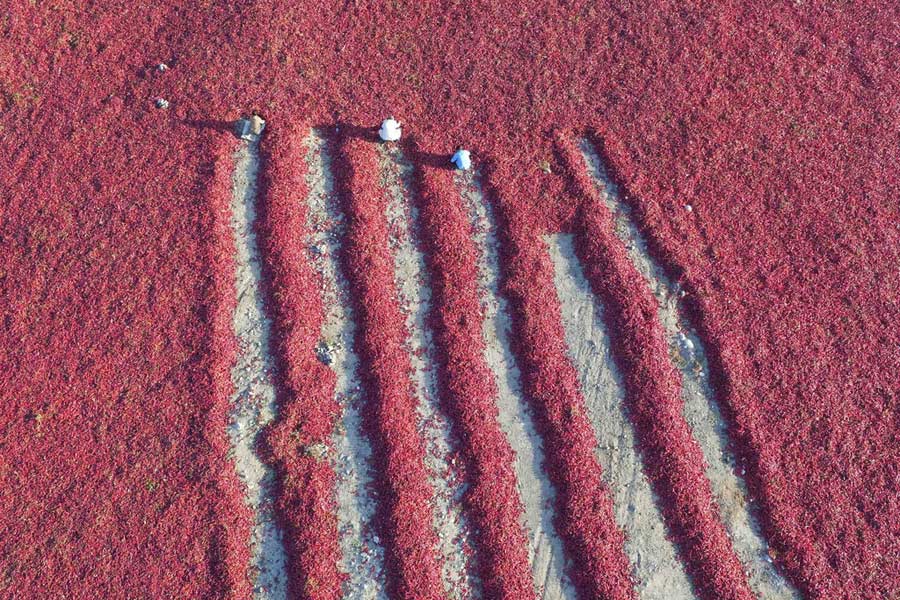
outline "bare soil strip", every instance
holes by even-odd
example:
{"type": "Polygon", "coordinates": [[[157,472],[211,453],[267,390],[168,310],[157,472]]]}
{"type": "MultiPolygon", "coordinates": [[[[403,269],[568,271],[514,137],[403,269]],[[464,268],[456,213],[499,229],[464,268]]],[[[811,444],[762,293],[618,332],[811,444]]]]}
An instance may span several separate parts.
{"type": "Polygon", "coordinates": [[[388,594],[403,597],[441,598],[444,594],[441,571],[437,555],[438,539],[433,527],[433,493],[425,464],[425,441],[418,428],[418,404],[409,379],[411,362],[405,348],[408,337],[395,286],[395,260],[389,246],[390,236],[386,214],[387,200],[378,185],[379,173],[376,148],[370,139],[361,139],[343,131],[334,161],[335,185],[347,218],[342,264],[346,270],[351,303],[359,326],[355,345],[360,357],[362,381],[366,397],[365,426],[372,434],[373,454],[377,469],[379,512],[377,523],[385,541],[388,594]]]}
{"type": "Polygon", "coordinates": [[[733,546],[747,573],[749,584],[758,598],[785,600],[799,597],[794,589],[776,569],[768,555],[768,547],[748,501],[746,485],[735,469],[735,458],[729,447],[726,427],[709,380],[709,371],[704,346],[697,333],[679,309],[680,291],[649,253],[646,241],[637,227],[628,204],[622,201],[616,185],[608,176],[601,159],[588,140],[582,139],[579,143],[586,165],[602,200],[615,218],[615,233],[626,247],[629,258],[647,282],[659,305],[659,318],[665,330],[671,359],[682,375],[682,396],[685,404],[684,415],[703,453],[707,466],[706,472],[725,526],[732,540],[733,546]]]}
{"type": "Polygon", "coordinates": [[[478,287],[484,314],[483,333],[485,344],[485,359],[493,374],[498,393],[497,400],[500,424],[516,455],[514,466],[520,497],[524,507],[524,525],[529,537],[528,551],[534,580],[539,596],[548,600],[573,600],[577,597],[574,587],[564,571],[565,561],[562,542],[554,527],[555,492],[544,468],[543,443],[536,429],[532,412],[523,396],[520,373],[510,346],[510,321],[508,303],[500,293],[499,245],[493,211],[485,199],[478,177],[470,171],[458,173],[455,178],[472,225],[478,254],[478,287]]]}
{"type": "Polygon", "coordinates": [[[336,376],[335,393],[343,411],[339,427],[333,437],[338,522],[342,558],[339,568],[349,576],[344,585],[344,598],[367,600],[385,600],[384,549],[373,525],[376,511],[373,483],[372,448],[363,428],[361,383],[359,377],[359,361],[353,348],[355,328],[346,279],[338,265],[345,225],[339,201],[335,195],[330,150],[324,131],[314,130],[307,139],[308,226],[310,233],[307,241],[311,261],[320,276],[325,315],[321,333],[320,360],[326,361],[336,376]]]}
{"type": "Polygon", "coordinates": [[[411,183],[413,164],[404,157],[399,147],[380,145],[379,152],[382,177],[380,186],[388,195],[387,212],[391,246],[395,260],[395,283],[408,334],[406,348],[412,367],[412,379],[418,401],[420,432],[426,443],[425,459],[434,493],[434,526],[438,535],[444,585],[449,598],[462,600],[473,597],[473,576],[472,535],[471,528],[462,511],[462,498],[466,484],[462,479],[454,455],[456,449],[448,417],[439,405],[435,366],[436,360],[433,333],[425,322],[432,310],[431,290],[423,254],[417,244],[418,210],[413,201],[411,183]]]}
{"type": "Polygon", "coordinates": [[[580,593],[586,597],[625,599],[635,598],[628,560],[624,550],[624,535],[615,521],[612,495],[601,476],[601,467],[596,457],[596,441],[581,392],[577,373],[567,354],[560,307],[554,284],[554,268],[543,241],[543,224],[516,212],[513,204],[528,197],[540,202],[543,198],[529,173],[518,169],[514,163],[500,161],[491,164],[485,178],[485,191],[496,212],[503,294],[509,302],[511,319],[511,346],[521,369],[524,394],[534,411],[536,425],[544,443],[546,470],[557,492],[555,525],[564,543],[567,558],[573,562],[566,569],[580,593]]]}
{"type": "Polygon", "coordinates": [[[598,442],[598,457],[603,468],[603,478],[613,493],[616,519],[626,536],[626,550],[636,579],[639,597],[645,600],[686,599],[694,598],[691,585],[678,558],[674,545],[667,539],[665,525],[654,494],[642,469],[642,463],[635,446],[635,433],[625,411],[622,378],[611,357],[608,337],[602,318],[602,308],[594,298],[574,250],[572,236],[567,233],[547,236],[548,249],[555,267],[555,282],[561,306],[569,354],[579,374],[582,391],[598,442]]]}
{"type": "Polygon", "coordinates": [[[235,282],[237,293],[237,304],[233,319],[233,326],[239,349],[237,361],[232,370],[233,391],[228,432],[238,475],[246,487],[246,501],[254,515],[250,544],[251,550],[251,577],[255,598],[271,600],[287,599],[286,555],[281,531],[273,513],[273,470],[257,455],[256,444],[259,432],[276,417],[275,392],[272,378],[273,362],[269,346],[271,323],[264,310],[260,285],[261,279],[260,256],[254,228],[256,218],[257,176],[259,168],[258,139],[241,142],[234,156],[233,191],[231,206],[231,224],[235,242],[235,282]]]}

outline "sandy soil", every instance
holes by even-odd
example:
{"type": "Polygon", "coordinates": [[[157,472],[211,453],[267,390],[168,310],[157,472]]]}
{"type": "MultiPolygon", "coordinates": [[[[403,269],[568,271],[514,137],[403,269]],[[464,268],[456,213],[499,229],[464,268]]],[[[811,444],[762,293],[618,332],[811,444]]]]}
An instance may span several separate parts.
{"type": "Polygon", "coordinates": [[[501,426],[516,454],[515,468],[519,494],[525,508],[524,525],[530,540],[529,551],[535,583],[542,598],[552,599],[561,598],[572,599],[576,598],[574,588],[564,573],[564,558],[561,540],[553,527],[555,493],[543,468],[542,442],[536,430],[533,417],[523,395],[519,372],[509,341],[511,325],[507,302],[499,292],[500,274],[496,226],[491,208],[486,202],[478,178],[471,172],[465,173],[459,172],[456,179],[473,226],[473,236],[480,250],[479,271],[479,285],[485,318],[483,329],[486,346],[485,358],[494,375],[498,390],[498,403],[501,426]]]}
{"type": "MultiPolygon", "coordinates": [[[[619,191],[608,176],[600,158],[587,141],[581,141],[581,147],[586,165],[606,205],[616,217],[616,233],[628,250],[629,258],[643,276],[659,303],[659,317],[666,332],[673,364],[681,371],[683,385],[684,413],[694,437],[701,446],[707,465],[707,473],[724,523],[732,539],[732,543],[748,574],[751,587],[758,597],[785,600],[799,597],[787,581],[778,573],[767,554],[768,548],[750,506],[744,481],[735,471],[735,459],[729,447],[725,425],[709,380],[706,353],[699,336],[679,309],[680,292],[650,255],[646,242],[636,226],[629,207],[621,199],[619,191]]],[[[559,248],[574,272],[580,271],[570,245],[561,235],[559,248]]],[[[587,283],[582,281],[578,284],[581,291],[589,293],[587,283]]],[[[569,297],[561,292],[560,298],[564,307],[569,297]]],[[[607,351],[607,362],[612,370],[616,368],[609,361],[607,351]]]]}
{"type": "Polygon", "coordinates": [[[258,137],[254,136],[248,140],[242,140],[235,154],[231,223],[235,241],[235,282],[238,300],[233,321],[234,330],[239,346],[238,359],[232,371],[234,393],[231,403],[229,433],[236,469],[246,488],[246,501],[255,515],[251,537],[252,569],[255,573],[255,592],[258,597],[279,600],[287,598],[286,558],[281,531],[274,518],[272,503],[273,470],[260,460],[255,448],[259,432],[276,416],[275,395],[272,378],[273,362],[269,347],[271,323],[264,310],[260,284],[261,276],[260,259],[255,232],[257,175],[259,170],[258,137]]]}
{"type": "MultiPolygon", "coordinates": [[[[644,474],[633,431],[623,406],[621,378],[611,357],[601,307],[591,292],[567,234],[546,237],[548,252],[553,261],[570,359],[576,368],[597,439],[597,455],[614,498],[616,520],[627,536],[626,549],[642,600],[693,598],[691,585],[668,537],[656,501],[644,474]]],[[[338,516],[346,598],[384,599],[383,545],[372,527],[376,506],[372,490],[371,446],[361,424],[358,360],[353,351],[355,327],[339,262],[343,220],[333,188],[330,158],[323,132],[312,132],[308,139],[308,198],[310,231],[308,257],[320,275],[326,318],[317,356],[337,374],[336,393],[345,412],[333,439],[333,458],[338,475],[338,516]]],[[[246,486],[246,500],[255,515],[252,550],[256,598],[286,598],[286,561],[280,531],[271,511],[271,471],[258,457],[253,443],[260,430],[276,416],[268,341],[271,326],[260,296],[260,263],[254,232],[258,139],[242,141],[236,154],[232,224],[236,242],[236,283],[239,299],[233,326],[242,351],[232,373],[235,387],[229,431],[237,472],[246,486]]],[[[479,584],[474,575],[473,535],[460,504],[465,485],[455,464],[452,428],[440,406],[434,372],[434,344],[427,322],[431,296],[424,260],[416,240],[416,209],[410,186],[411,165],[396,146],[382,146],[379,153],[396,267],[397,293],[406,316],[412,383],[420,403],[420,426],[427,443],[427,462],[434,491],[434,526],[440,540],[445,588],[450,599],[478,597],[479,584]]],[[[496,379],[501,425],[516,453],[515,467],[536,588],[541,598],[575,600],[575,591],[566,574],[561,542],[553,527],[554,492],[543,468],[542,444],[521,389],[517,365],[509,345],[509,315],[505,299],[500,295],[496,226],[475,174],[458,172],[455,181],[472,223],[473,238],[479,250],[479,288],[484,312],[485,358],[496,379]]],[[[590,145],[582,144],[586,164],[610,209],[617,215],[616,231],[660,303],[659,316],[669,337],[672,360],[684,378],[685,415],[706,457],[708,474],[727,528],[758,597],[785,600],[798,597],[773,567],[734,465],[709,379],[702,343],[678,310],[678,291],[651,260],[644,243],[590,145]]]]}
{"type": "Polygon", "coordinates": [[[439,540],[445,589],[449,599],[471,598],[478,585],[475,573],[471,528],[463,515],[461,500],[466,487],[453,458],[454,444],[450,423],[439,402],[435,368],[435,350],[432,332],[426,322],[431,311],[431,293],[423,254],[417,246],[416,237],[418,219],[411,186],[412,166],[396,145],[381,145],[379,155],[382,172],[381,186],[391,196],[386,213],[391,230],[391,242],[396,262],[395,271],[396,284],[409,335],[407,346],[413,369],[412,378],[419,403],[420,429],[426,442],[426,464],[429,469],[434,490],[434,524],[439,540]]]}
{"type": "Polygon", "coordinates": [[[343,561],[341,567],[348,575],[345,597],[370,600],[386,598],[384,590],[384,551],[379,538],[373,527],[376,503],[372,488],[373,472],[371,444],[363,431],[360,381],[358,371],[358,359],[354,351],[353,341],[356,329],[347,295],[348,285],[339,264],[343,226],[343,219],[334,190],[330,156],[323,132],[315,131],[308,137],[307,176],[310,229],[313,233],[309,241],[310,257],[321,277],[321,294],[326,307],[319,358],[328,363],[337,376],[336,393],[344,410],[342,425],[333,438],[338,484],[338,520],[343,561]]]}

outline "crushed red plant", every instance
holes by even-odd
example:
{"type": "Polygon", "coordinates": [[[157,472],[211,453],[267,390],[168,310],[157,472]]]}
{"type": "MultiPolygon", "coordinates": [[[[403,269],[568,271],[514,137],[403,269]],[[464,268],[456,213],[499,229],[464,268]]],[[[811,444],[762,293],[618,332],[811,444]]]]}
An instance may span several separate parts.
{"type": "MultiPolygon", "coordinates": [[[[304,445],[327,439],[337,419],[332,377],[311,356],[323,313],[303,251],[302,123],[341,126],[338,189],[348,213],[346,256],[373,414],[369,427],[384,465],[381,500],[393,593],[443,597],[421,446],[409,413],[412,401],[386,241],[371,140],[349,137],[393,114],[415,138],[417,168],[426,170],[463,143],[486,174],[488,193],[500,218],[505,290],[514,308],[517,360],[548,445],[548,465],[560,494],[558,524],[573,564],[571,574],[585,597],[625,598],[634,594],[609,498],[602,490],[574,371],[566,359],[542,235],[572,229],[594,291],[606,305],[649,473],[657,473],[663,512],[700,594],[744,597],[742,579],[716,517],[691,507],[705,500],[701,458],[686,439],[677,410],[678,374],[664,366],[658,331],[635,320],[653,307],[629,283],[635,276],[613,245],[606,215],[585,201],[576,177],[553,153],[556,136],[590,132],[661,264],[687,293],[684,304],[708,351],[712,380],[776,564],[807,598],[889,598],[900,586],[900,487],[896,456],[900,378],[900,223],[897,124],[900,120],[900,10],[896,3],[660,3],[528,2],[255,2],[52,4],[12,0],[0,16],[0,558],[0,596],[16,598],[173,597],[249,597],[249,521],[238,479],[228,460],[225,424],[230,392],[233,245],[226,229],[231,122],[254,109],[265,116],[260,229],[270,310],[276,323],[280,416],[266,440],[280,479],[277,506],[291,561],[291,594],[306,598],[339,597],[332,470],[304,454],[304,445]],[[666,473],[670,450],[679,466],[666,473]]],[[[446,402],[456,409],[470,469],[481,461],[477,438],[499,451],[485,469],[509,463],[491,420],[469,421],[467,414],[491,389],[473,348],[460,349],[474,333],[454,318],[471,303],[471,267],[442,259],[455,234],[442,238],[426,230],[430,269],[462,288],[436,302],[446,402]],[[449,365],[456,355],[473,369],[471,382],[449,365]]],[[[522,528],[509,523],[520,507],[503,504],[494,530],[482,531],[477,544],[483,577],[506,573],[497,594],[520,590],[530,576],[514,563],[522,528]]],[[[473,512],[510,501],[508,480],[469,500],[473,512]]]]}

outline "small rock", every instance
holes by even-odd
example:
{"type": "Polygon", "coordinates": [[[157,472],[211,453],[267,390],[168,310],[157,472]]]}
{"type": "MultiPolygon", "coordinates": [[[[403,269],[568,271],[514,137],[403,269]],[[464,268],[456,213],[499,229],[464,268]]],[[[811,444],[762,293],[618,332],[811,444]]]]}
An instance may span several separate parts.
{"type": "Polygon", "coordinates": [[[311,457],[317,460],[321,460],[328,454],[328,448],[326,444],[320,442],[305,446],[302,450],[303,456],[311,457]]]}
{"type": "Polygon", "coordinates": [[[380,139],[384,141],[396,141],[400,139],[402,134],[400,123],[390,116],[389,118],[384,120],[378,132],[380,139]]]}
{"type": "Polygon", "coordinates": [[[169,66],[165,63],[163,62],[158,64],[157,69],[160,72],[165,72],[169,70],[169,66]]]}
{"type": "Polygon", "coordinates": [[[539,162],[539,166],[540,170],[547,174],[551,174],[552,172],[551,165],[549,161],[547,160],[543,160],[539,162]]]}
{"type": "Polygon", "coordinates": [[[157,98],[155,102],[155,106],[159,109],[165,110],[169,108],[170,104],[166,99],[162,98],[157,98]]]}
{"type": "Polygon", "coordinates": [[[334,362],[335,356],[335,349],[326,342],[322,341],[316,346],[315,351],[316,356],[319,361],[326,365],[330,365],[334,362]]]}
{"type": "Polygon", "coordinates": [[[463,149],[458,149],[451,158],[450,161],[455,164],[458,169],[463,170],[468,170],[471,166],[471,160],[470,151],[463,149]]]}
{"type": "Polygon", "coordinates": [[[689,205],[685,205],[684,207],[686,211],[691,212],[693,211],[693,207],[692,206],[688,204],[689,205]]]}

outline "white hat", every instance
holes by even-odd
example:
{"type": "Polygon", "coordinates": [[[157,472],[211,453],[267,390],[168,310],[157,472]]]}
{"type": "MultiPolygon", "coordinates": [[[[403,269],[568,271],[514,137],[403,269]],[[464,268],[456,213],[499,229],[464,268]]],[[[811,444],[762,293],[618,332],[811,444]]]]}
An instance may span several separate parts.
{"type": "Polygon", "coordinates": [[[380,139],[384,141],[398,141],[401,137],[401,124],[392,117],[384,120],[378,132],[380,139]]]}

